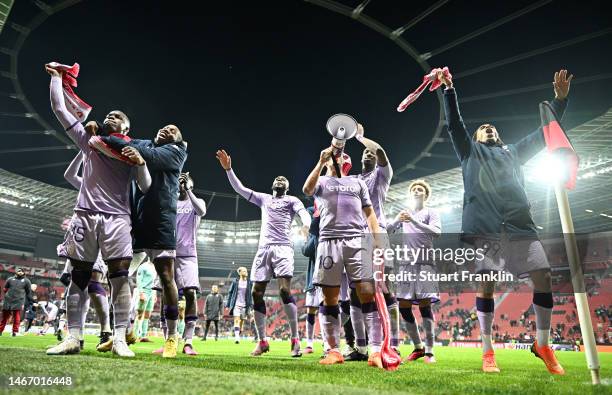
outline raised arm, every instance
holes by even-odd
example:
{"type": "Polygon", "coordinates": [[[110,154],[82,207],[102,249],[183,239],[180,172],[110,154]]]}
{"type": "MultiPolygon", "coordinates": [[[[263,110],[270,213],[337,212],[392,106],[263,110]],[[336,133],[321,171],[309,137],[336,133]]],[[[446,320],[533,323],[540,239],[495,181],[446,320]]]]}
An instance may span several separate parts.
{"type": "Polygon", "coordinates": [[[82,181],[82,177],[78,176],[78,172],[82,162],[82,153],[80,150],[79,152],[72,161],[67,168],[64,174],[64,178],[74,187],[77,189],[80,189],[82,181]]]}
{"type": "Polygon", "coordinates": [[[332,146],[321,151],[320,157],[317,163],[307,178],[303,187],[303,193],[309,196],[314,196],[321,172],[327,162],[331,158],[332,152],[332,146]]]}
{"type": "Polygon", "coordinates": [[[216,157],[220,163],[220,164],[226,172],[229,181],[234,191],[240,195],[248,201],[253,203],[261,207],[262,202],[259,193],[253,191],[252,189],[245,187],[237,177],[234,172],[231,165],[231,156],[229,156],[225,150],[218,150],[216,153],[216,157]]]}
{"type": "Polygon", "coordinates": [[[389,162],[386,153],[382,147],[376,142],[370,139],[364,137],[364,129],[362,125],[358,123],[358,128],[356,136],[355,136],[358,141],[364,145],[366,149],[376,153],[377,157],[377,164],[381,167],[386,167],[389,162]]]}
{"type": "Polygon", "coordinates": [[[438,79],[447,87],[444,91],[444,104],[445,116],[451,141],[457,156],[461,162],[465,158],[470,154],[472,143],[471,137],[470,137],[461,115],[459,109],[456,93],[451,80],[445,77],[441,71],[438,75],[438,79]]]}
{"type": "MultiPolygon", "coordinates": [[[[555,94],[555,98],[551,103],[552,108],[559,120],[563,118],[567,105],[568,101],[567,97],[569,93],[570,85],[573,75],[567,76],[567,70],[561,70],[554,74],[554,80],[553,85],[555,94]]],[[[517,142],[514,146],[518,155],[520,162],[524,164],[539,152],[545,148],[545,141],[542,128],[540,127],[517,142]]]]}
{"type": "Polygon", "coordinates": [[[56,117],[69,136],[81,150],[87,149],[89,136],[79,121],[67,110],[64,99],[61,74],[56,70],[47,66],[45,66],[46,71],[51,75],[50,88],[50,97],[51,107],[56,117]]]}

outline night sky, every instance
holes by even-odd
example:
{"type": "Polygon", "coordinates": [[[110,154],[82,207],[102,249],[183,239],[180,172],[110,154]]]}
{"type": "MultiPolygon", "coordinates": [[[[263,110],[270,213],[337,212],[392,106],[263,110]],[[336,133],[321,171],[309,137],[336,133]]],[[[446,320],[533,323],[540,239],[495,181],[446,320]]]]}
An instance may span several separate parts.
{"type": "MultiPolygon", "coordinates": [[[[158,129],[168,123],[178,124],[190,146],[185,170],[191,171],[198,189],[228,193],[233,192],[213,153],[222,147],[232,155],[234,169],[245,185],[267,192],[275,175],[288,176],[293,194],[301,195],[301,186],[322,150],[331,140],[324,127],[329,116],[340,111],[354,115],[365,127],[366,135],[382,144],[397,169],[421,152],[433,134],[438,121],[439,105],[435,94],[427,92],[403,114],[395,111],[399,102],[420,83],[424,73],[418,64],[395,43],[353,19],[302,1],[115,1],[84,1],[51,16],[30,34],[20,53],[18,71],[23,90],[38,113],[54,127],[59,128],[48,103],[48,77],[42,66],[48,61],[79,62],[82,68],[77,93],[94,107],[89,119],[101,120],[112,109],[124,110],[132,120],[132,138],[152,138],[158,129]]],[[[603,2],[572,2],[556,1],[427,60],[431,66],[449,66],[454,74],[601,30],[612,25],[603,2]]],[[[551,82],[554,71],[566,67],[578,79],[612,72],[611,35],[604,35],[454,81],[460,98],[551,82]]],[[[401,35],[421,53],[435,49],[523,8],[535,1],[455,1],[440,8],[401,35]]],[[[552,88],[466,103],[461,107],[465,118],[476,120],[468,126],[476,128],[480,119],[496,124],[505,142],[513,142],[539,125],[537,102],[553,98],[552,88]],[[516,118],[497,121],[500,116],[516,118]]],[[[28,167],[71,160],[75,151],[60,150],[0,155],[0,167],[65,188],[62,176],[65,164],[38,170],[28,167]]],[[[612,106],[612,79],[573,85],[565,124],[569,128],[599,115],[612,106]]],[[[432,2],[373,0],[364,13],[393,28],[402,26],[430,6],[432,2]]],[[[419,163],[420,168],[400,174],[396,182],[458,166],[457,159],[430,158],[419,163]]],[[[61,145],[53,137],[37,135],[9,135],[2,149],[61,145]]],[[[215,198],[207,217],[214,219],[234,219],[233,199],[215,198]]],[[[12,117],[0,117],[0,130],[41,130],[35,122],[12,117]]],[[[35,15],[31,2],[17,1],[10,19],[24,25],[35,15]]],[[[348,149],[353,158],[354,172],[359,170],[361,144],[351,140],[348,149]]],[[[241,202],[239,219],[257,219],[257,212],[241,202]]],[[[1,45],[10,47],[14,35],[8,25],[0,36],[1,45]]],[[[452,155],[450,144],[438,144],[433,153],[452,155]]],[[[5,105],[4,112],[25,112],[17,102],[5,105]]],[[[11,91],[6,79],[2,79],[0,91],[11,91]]],[[[360,2],[343,0],[343,4],[353,7],[360,2]]]]}

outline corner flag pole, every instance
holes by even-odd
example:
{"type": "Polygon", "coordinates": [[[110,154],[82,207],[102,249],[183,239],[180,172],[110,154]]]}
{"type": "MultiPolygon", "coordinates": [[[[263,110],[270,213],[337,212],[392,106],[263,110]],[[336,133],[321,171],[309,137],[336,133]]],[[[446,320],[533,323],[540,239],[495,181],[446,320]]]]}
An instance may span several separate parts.
{"type": "Polygon", "coordinates": [[[562,228],[564,235],[564,241],[569,263],[575,299],[588,368],[591,372],[592,384],[600,384],[600,366],[599,361],[589,307],[585,286],[584,275],[580,262],[576,240],[574,232],[574,227],[567,192],[562,182],[555,185],[555,192],[562,228]]]}

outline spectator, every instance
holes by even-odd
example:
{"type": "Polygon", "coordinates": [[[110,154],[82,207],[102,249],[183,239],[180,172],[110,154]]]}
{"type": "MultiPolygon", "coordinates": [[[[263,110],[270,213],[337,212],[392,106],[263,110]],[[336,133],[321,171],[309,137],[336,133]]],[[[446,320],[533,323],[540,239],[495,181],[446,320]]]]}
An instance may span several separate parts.
{"type": "Polygon", "coordinates": [[[10,277],[6,282],[4,290],[4,297],[2,317],[0,324],[0,336],[1,336],[5,328],[9,316],[13,316],[12,336],[16,336],[19,330],[20,319],[20,315],[25,303],[26,299],[31,300],[31,284],[30,280],[26,278],[23,269],[18,268],[16,272],[16,276],[10,277]]]}

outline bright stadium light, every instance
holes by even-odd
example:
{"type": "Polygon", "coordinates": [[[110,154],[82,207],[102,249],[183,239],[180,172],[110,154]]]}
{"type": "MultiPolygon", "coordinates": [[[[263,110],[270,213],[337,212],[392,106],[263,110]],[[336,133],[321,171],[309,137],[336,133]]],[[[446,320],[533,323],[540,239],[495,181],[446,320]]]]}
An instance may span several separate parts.
{"type": "Polygon", "coordinates": [[[258,239],[250,238],[248,240],[247,238],[247,243],[250,244],[256,244],[258,243],[258,239]]]}
{"type": "Polygon", "coordinates": [[[245,240],[243,239],[235,239],[235,243],[238,244],[244,244],[245,242],[245,240]]]}
{"type": "Polygon", "coordinates": [[[527,178],[533,182],[539,182],[548,185],[553,186],[566,179],[568,175],[567,164],[556,155],[545,154],[537,161],[531,169],[531,171],[527,178]]]}
{"type": "Polygon", "coordinates": [[[232,243],[233,243],[233,239],[229,238],[226,238],[222,241],[225,243],[229,243],[227,244],[232,243]]]}

